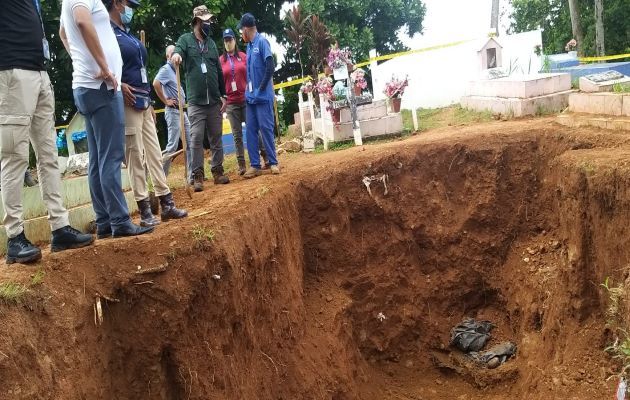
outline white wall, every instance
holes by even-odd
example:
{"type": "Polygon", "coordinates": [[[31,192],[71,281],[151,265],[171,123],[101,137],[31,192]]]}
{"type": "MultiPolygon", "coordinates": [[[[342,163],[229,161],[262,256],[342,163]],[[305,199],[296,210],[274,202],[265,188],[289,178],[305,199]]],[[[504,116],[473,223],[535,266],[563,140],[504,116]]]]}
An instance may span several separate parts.
{"type": "MultiPolygon", "coordinates": [[[[390,80],[393,74],[399,78],[409,77],[409,85],[402,99],[402,108],[431,108],[442,107],[457,103],[465,93],[469,81],[477,79],[481,76],[481,62],[477,52],[488,39],[483,38],[452,47],[404,56],[387,61],[375,67],[373,62],[371,67],[375,99],[383,99],[385,83],[390,80]]],[[[535,45],[542,45],[542,31],[538,30],[519,34],[502,36],[496,39],[503,46],[502,57],[502,63],[503,69],[509,69],[511,64],[515,73],[538,72],[541,67],[541,60],[534,52],[535,45]]]]}

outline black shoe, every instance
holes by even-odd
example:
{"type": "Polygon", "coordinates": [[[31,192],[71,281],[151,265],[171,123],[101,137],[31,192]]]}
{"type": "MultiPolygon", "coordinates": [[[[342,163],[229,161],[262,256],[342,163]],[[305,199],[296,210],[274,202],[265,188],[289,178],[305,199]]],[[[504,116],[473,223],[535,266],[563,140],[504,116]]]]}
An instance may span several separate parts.
{"type": "Polygon", "coordinates": [[[188,215],[187,211],[176,208],[173,198],[172,193],[159,197],[160,201],[161,211],[161,221],[167,221],[170,219],[180,219],[185,217],[188,215]]]}
{"type": "Polygon", "coordinates": [[[13,238],[8,239],[6,262],[7,264],[20,263],[29,263],[37,261],[41,258],[41,250],[33,245],[26,237],[23,232],[13,238]]]}
{"type": "Polygon", "coordinates": [[[115,227],[113,229],[113,237],[116,238],[123,237],[136,236],[152,232],[154,229],[154,227],[143,227],[136,225],[131,222],[129,222],[123,226],[115,227]]]}
{"type": "Polygon", "coordinates": [[[52,230],[51,251],[56,252],[71,249],[79,248],[87,246],[94,242],[94,237],[89,234],[85,234],[75,229],[69,225],[53,231],[52,230]]]}
{"type": "Polygon", "coordinates": [[[98,227],[96,231],[97,239],[104,239],[111,238],[112,234],[112,230],[110,225],[100,229],[98,227]]]}

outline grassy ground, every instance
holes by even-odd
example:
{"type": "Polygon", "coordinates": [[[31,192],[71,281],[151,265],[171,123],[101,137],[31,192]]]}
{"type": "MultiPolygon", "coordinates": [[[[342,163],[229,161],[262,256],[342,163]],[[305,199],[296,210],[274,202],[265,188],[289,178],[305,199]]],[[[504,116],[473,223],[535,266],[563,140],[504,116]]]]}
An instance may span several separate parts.
{"type": "MultiPolygon", "coordinates": [[[[423,109],[421,108],[417,110],[418,115],[419,131],[423,131],[448,126],[460,126],[489,121],[493,120],[493,115],[489,112],[478,112],[465,109],[458,105],[454,105],[449,107],[432,109],[423,109]]],[[[413,131],[413,124],[410,110],[402,110],[403,124],[406,131],[413,131]]]]}

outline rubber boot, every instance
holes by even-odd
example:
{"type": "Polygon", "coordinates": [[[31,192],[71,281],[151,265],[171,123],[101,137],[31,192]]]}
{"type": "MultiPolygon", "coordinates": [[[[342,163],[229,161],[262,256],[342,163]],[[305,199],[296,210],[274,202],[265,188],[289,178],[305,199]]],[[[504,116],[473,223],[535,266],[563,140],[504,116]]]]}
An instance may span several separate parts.
{"type": "Polygon", "coordinates": [[[160,201],[161,211],[161,220],[164,222],[170,219],[180,219],[186,217],[188,214],[186,210],[176,208],[173,198],[172,193],[168,193],[167,195],[161,196],[159,197],[160,201]]]}
{"type": "Polygon", "coordinates": [[[28,263],[38,261],[41,257],[41,250],[33,245],[25,236],[24,232],[23,232],[13,238],[8,239],[6,261],[7,264],[20,263],[28,263]]]}
{"type": "Polygon", "coordinates": [[[161,222],[151,213],[151,206],[149,198],[147,198],[137,202],[141,220],[140,222],[140,226],[145,227],[152,227],[157,225],[161,222]]]}

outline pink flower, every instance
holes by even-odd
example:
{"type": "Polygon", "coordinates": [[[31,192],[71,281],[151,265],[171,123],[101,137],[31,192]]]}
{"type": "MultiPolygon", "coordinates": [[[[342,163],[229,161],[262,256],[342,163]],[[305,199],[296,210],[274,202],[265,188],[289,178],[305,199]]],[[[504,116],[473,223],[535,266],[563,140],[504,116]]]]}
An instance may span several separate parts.
{"type": "Polygon", "coordinates": [[[406,76],[404,80],[399,80],[392,75],[392,79],[386,83],[385,88],[383,93],[389,98],[400,98],[404,93],[405,89],[408,85],[408,79],[406,76]]]}

